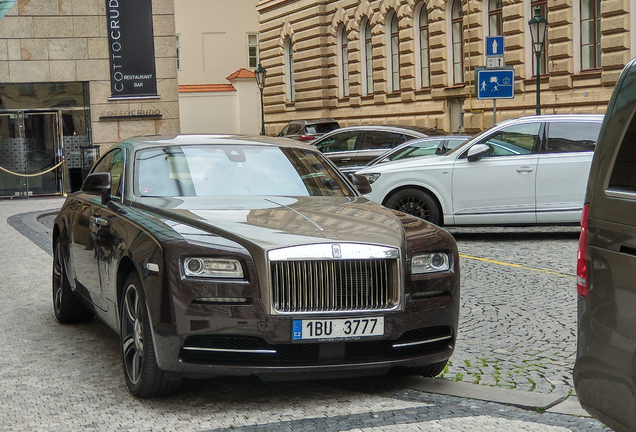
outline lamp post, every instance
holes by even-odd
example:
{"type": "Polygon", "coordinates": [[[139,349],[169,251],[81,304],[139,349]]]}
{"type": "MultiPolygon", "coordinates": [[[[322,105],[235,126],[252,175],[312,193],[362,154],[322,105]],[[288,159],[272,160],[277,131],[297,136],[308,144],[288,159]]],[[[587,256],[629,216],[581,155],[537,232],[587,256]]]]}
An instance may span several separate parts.
{"type": "Polygon", "coordinates": [[[261,101],[261,112],[262,116],[261,127],[261,135],[265,135],[264,107],[263,96],[263,89],[265,84],[266,70],[262,66],[260,62],[259,62],[258,66],[254,73],[255,73],[256,82],[258,87],[260,91],[261,101]]]}
{"type": "Polygon", "coordinates": [[[541,55],[544,47],[544,43],[548,25],[548,21],[542,16],[540,7],[536,6],[534,9],[534,17],[528,21],[532,42],[533,50],[536,57],[536,114],[541,115],[540,102],[540,67],[541,55]]]}

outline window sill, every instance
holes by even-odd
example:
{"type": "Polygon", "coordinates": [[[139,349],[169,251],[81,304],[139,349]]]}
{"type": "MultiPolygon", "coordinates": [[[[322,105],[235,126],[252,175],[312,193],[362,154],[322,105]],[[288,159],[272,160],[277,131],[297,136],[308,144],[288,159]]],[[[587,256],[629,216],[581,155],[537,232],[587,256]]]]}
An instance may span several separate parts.
{"type": "Polygon", "coordinates": [[[465,83],[458,83],[460,84],[455,84],[451,86],[448,86],[444,88],[445,90],[462,89],[466,87],[468,85],[465,83]]]}

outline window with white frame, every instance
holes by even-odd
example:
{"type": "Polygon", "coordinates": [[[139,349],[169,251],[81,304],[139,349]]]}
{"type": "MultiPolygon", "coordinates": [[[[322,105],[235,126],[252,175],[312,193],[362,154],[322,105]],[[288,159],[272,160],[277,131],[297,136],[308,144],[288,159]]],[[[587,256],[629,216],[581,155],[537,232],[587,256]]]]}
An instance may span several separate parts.
{"type": "Polygon", "coordinates": [[[503,4],[502,0],[489,0],[488,16],[489,28],[489,35],[492,36],[503,35],[503,13],[502,15],[503,4]]]}
{"type": "Polygon", "coordinates": [[[387,42],[388,52],[388,66],[387,70],[388,74],[388,82],[389,86],[388,91],[391,92],[400,90],[400,67],[399,32],[398,19],[397,14],[393,11],[391,11],[388,16],[387,23],[387,34],[388,38],[387,42]]]}
{"type": "Polygon", "coordinates": [[[418,59],[420,76],[419,79],[420,88],[430,87],[430,56],[429,33],[429,28],[428,11],[425,3],[423,4],[419,12],[419,34],[417,39],[418,45],[418,51],[419,57],[418,59]]]}
{"type": "Polygon", "coordinates": [[[248,33],[247,36],[248,58],[248,68],[257,68],[259,61],[259,35],[255,33],[248,33]]]}
{"type": "Polygon", "coordinates": [[[581,69],[584,70],[601,68],[601,0],[580,0],[581,14],[581,69]]]}
{"type": "Polygon", "coordinates": [[[374,91],[373,74],[372,38],[371,27],[369,20],[365,18],[361,26],[362,30],[361,47],[362,58],[363,94],[368,95],[373,94],[374,91]]]}
{"type": "Polygon", "coordinates": [[[463,47],[463,12],[461,0],[454,0],[452,4],[451,15],[452,37],[452,49],[453,83],[454,84],[464,83],[464,70],[463,47]]]}
{"type": "Polygon", "coordinates": [[[340,78],[339,82],[340,88],[340,97],[349,97],[349,74],[348,51],[348,34],[345,27],[343,25],[338,33],[338,44],[339,74],[340,78]]]}
{"type": "Polygon", "coordinates": [[[294,75],[293,44],[290,37],[288,37],[285,42],[285,70],[286,86],[287,102],[295,102],[295,88],[294,75]]]}

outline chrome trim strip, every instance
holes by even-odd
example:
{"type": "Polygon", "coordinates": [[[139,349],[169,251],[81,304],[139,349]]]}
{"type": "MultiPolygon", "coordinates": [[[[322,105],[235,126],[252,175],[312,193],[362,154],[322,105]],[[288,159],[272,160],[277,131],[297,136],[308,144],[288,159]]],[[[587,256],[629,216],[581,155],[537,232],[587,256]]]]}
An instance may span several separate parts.
{"type": "Polygon", "coordinates": [[[159,265],[155,263],[147,263],[146,266],[147,270],[154,272],[159,272],[159,265]]]}
{"type": "Polygon", "coordinates": [[[325,243],[323,244],[317,244],[294,246],[280,249],[276,249],[268,251],[268,260],[273,261],[304,260],[328,259],[326,260],[343,259],[399,259],[399,248],[363,244],[341,243],[325,243]],[[333,258],[333,245],[336,244],[340,246],[341,254],[340,258],[333,258]]]}
{"type": "Polygon", "coordinates": [[[183,347],[184,350],[193,351],[216,352],[244,353],[268,354],[275,354],[278,352],[275,350],[265,350],[267,349],[259,350],[226,349],[216,348],[207,348],[187,347],[183,347]]]}
{"type": "Polygon", "coordinates": [[[395,344],[391,347],[395,348],[399,348],[411,346],[420,345],[446,340],[452,338],[452,336],[444,336],[446,337],[441,337],[424,341],[419,341],[400,344],[395,344]]]}
{"type": "Polygon", "coordinates": [[[605,192],[605,196],[613,198],[620,198],[632,200],[636,200],[636,192],[622,191],[610,189],[606,189],[605,192]]]}

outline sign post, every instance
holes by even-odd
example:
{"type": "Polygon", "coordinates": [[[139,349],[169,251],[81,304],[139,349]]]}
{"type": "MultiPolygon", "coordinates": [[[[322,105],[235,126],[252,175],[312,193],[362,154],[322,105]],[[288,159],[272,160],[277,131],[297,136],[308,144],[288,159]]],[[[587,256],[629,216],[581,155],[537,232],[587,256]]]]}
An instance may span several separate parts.
{"type": "Polygon", "coordinates": [[[504,51],[505,44],[503,35],[487,36],[485,39],[486,70],[498,73],[487,73],[480,77],[480,70],[484,72],[484,68],[476,68],[475,72],[476,76],[475,82],[477,82],[476,93],[478,99],[493,99],[493,123],[496,124],[496,100],[500,98],[514,98],[514,70],[510,68],[505,68],[504,51]]]}

